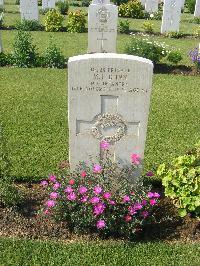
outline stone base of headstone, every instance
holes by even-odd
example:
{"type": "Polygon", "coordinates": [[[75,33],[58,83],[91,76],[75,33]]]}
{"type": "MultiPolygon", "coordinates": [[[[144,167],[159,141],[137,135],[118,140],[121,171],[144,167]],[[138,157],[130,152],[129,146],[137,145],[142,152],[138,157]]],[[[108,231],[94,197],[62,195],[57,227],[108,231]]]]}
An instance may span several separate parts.
{"type": "Polygon", "coordinates": [[[110,4],[92,4],[89,6],[88,13],[88,53],[107,52],[116,52],[116,45],[117,31],[118,9],[116,5],[110,4]]]}
{"type": "Polygon", "coordinates": [[[153,68],[153,63],[149,60],[139,57],[124,54],[104,53],[97,53],[70,57],[68,63],[68,105],[69,143],[69,153],[70,165],[73,170],[80,161],[87,161],[92,157],[94,160],[102,156],[100,145],[101,140],[108,141],[111,145],[111,159],[125,167],[131,164],[130,157],[131,153],[138,153],[143,160],[147,127],[151,91],[153,68]]]}

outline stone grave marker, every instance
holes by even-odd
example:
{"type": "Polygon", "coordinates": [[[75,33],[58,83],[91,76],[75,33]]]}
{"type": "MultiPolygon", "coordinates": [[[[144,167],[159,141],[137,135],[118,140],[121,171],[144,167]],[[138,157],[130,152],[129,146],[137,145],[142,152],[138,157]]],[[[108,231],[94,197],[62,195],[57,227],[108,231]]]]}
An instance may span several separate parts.
{"type": "Polygon", "coordinates": [[[149,13],[153,13],[158,11],[158,0],[146,0],[145,5],[145,11],[149,13]]]}
{"type": "Polygon", "coordinates": [[[55,8],[55,0],[42,0],[42,10],[48,9],[52,9],[55,8]]]}
{"type": "Polygon", "coordinates": [[[196,17],[200,17],[200,0],[196,0],[195,8],[194,15],[196,17]]]}
{"type": "Polygon", "coordinates": [[[39,18],[38,1],[39,0],[20,0],[20,7],[21,19],[24,20],[22,19],[29,20],[37,20],[37,22],[39,18]]]}
{"type": "Polygon", "coordinates": [[[182,2],[179,0],[165,0],[164,3],[163,12],[161,29],[161,33],[174,32],[178,32],[179,30],[179,26],[180,22],[181,12],[182,2]]]}
{"type": "Polygon", "coordinates": [[[117,25],[118,15],[118,10],[116,5],[112,4],[111,4],[109,0],[93,0],[92,4],[89,6],[88,13],[88,53],[102,52],[116,52],[117,25]]]}
{"type": "Polygon", "coordinates": [[[0,0],[0,7],[3,7],[4,5],[4,0],[0,0]]]}
{"type": "Polygon", "coordinates": [[[109,53],[98,53],[70,57],[68,63],[68,114],[69,132],[70,164],[72,169],[77,165],[79,161],[87,161],[92,155],[92,158],[102,156],[102,152],[100,148],[100,143],[103,139],[111,144],[110,150],[115,161],[120,162],[122,166],[130,164],[130,153],[138,153],[143,158],[144,152],[150,100],[153,69],[153,63],[149,60],[139,57],[129,55],[109,53]]]}

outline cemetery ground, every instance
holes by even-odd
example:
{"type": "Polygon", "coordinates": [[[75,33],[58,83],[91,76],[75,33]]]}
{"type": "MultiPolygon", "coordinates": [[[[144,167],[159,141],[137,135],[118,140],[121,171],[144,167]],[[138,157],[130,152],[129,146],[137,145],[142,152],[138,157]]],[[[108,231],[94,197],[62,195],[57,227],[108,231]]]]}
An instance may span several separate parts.
{"type": "MultiPolygon", "coordinates": [[[[177,212],[171,201],[164,198],[160,180],[154,177],[150,178],[154,188],[158,189],[162,196],[156,215],[158,222],[147,228],[132,242],[114,238],[101,240],[94,235],[86,236],[75,235],[69,231],[64,223],[58,223],[35,216],[45,195],[39,185],[39,181],[57,170],[59,163],[67,159],[68,153],[67,100],[67,69],[49,69],[41,68],[23,69],[6,67],[0,69],[0,107],[1,119],[5,127],[5,134],[7,143],[8,153],[12,164],[11,175],[15,177],[16,185],[25,196],[24,202],[16,208],[0,208],[0,265],[126,265],[199,265],[200,241],[200,226],[198,221],[188,216],[183,219],[178,217],[177,212]]],[[[192,18],[188,13],[182,16],[181,30],[188,35],[184,38],[172,39],[157,35],[149,37],[164,42],[169,45],[180,49],[183,55],[182,67],[178,66],[167,70],[163,67],[156,69],[153,79],[153,86],[144,165],[145,171],[155,171],[160,163],[169,162],[175,157],[184,153],[199,141],[200,125],[199,121],[200,113],[200,79],[199,74],[186,70],[192,66],[187,54],[189,50],[197,45],[199,40],[191,36],[196,25],[188,21],[192,18]]],[[[38,46],[40,54],[48,44],[51,35],[55,42],[59,46],[66,57],[85,53],[87,49],[87,33],[75,34],[63,32],[52,33],[42,32],[32,32],[34,43],[38,46]]],[[[4,29],[1,34],[5,51],[12,52],[12,44],[17,31],[4,29]]],[[[5,20],[5,25],[12,27],[18,15],[15,4],[5,6],[11,13],[5,20]]],[[[117,45],[118,53],[122,53],[125,44],[131,36],[119,33],[117,45]]],[[[131,20],[131,31],[135,29],[141,32],[141,20],[131,20]]],[[[155,32],[159,32],[160,21],[153,21],[155,28],[155,32]]]]}

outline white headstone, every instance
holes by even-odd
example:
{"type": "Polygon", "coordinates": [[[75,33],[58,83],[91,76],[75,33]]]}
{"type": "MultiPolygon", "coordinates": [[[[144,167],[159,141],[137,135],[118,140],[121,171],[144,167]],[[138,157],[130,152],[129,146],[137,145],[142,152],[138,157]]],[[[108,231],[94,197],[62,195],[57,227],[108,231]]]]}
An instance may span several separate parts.
{"type": "Polygon", "coordinates": [[[55,0],[42,0],[42,8],[43,10],[47,9],[51,9],[55,8],[55,0]]]}
{"type": "Polygon", "coordinates": [[[181,8],[184,9],[185,1],[186,0],[181,0],[181,8]]]}
{"type": "Polygon", "coordinates": [[[94,0],[92,4],[89,6],[88,13],[88,53],[103,52],[116,52],[117,25],[118,13],[118,11],[117,6],[109,3],[109,0],[94,0]]]}
{"type": "Polygon", "coordinates": [[[195,9],[194,16],[196,17],[200,17],[200,0],[196,0],[195,9]]]}
{"type": "Polygon", "coordinates": [[[0,0],[0,7],[3,7],[4,5],[4,0],[0,0]]]}
{"type": "Polygon", "coordinates": [[[144,7],[147,0],[140,0],[141,3],[144,7]]]}
{"type": "Polygon", "coordinates": [[[179,31],[179,27],[181,14],[181,7],[182,3],[181,0],[164,0],[163,14],[162,18],[161,33],[173,32],[177,32],[179,31]]]}
{"type": "Polygon", "coordinates": [[[149,13],[153,13],[158,11],[158,0],[146,0],[145,5],[145,11],[149,13]]]}
{"type": "Polygon", "coordinates": [[[68,63],[68,107],[70,162],[72,169],[77,165],[79,161],[85,161],[89,159],[91,154],[92,158],[103,156],[100,150],[100,141],[104,140],[111,143],[111,152],[114,160],[124,165],[130,164],[130,153],[138,153],[143,158],[144,152],[150,100],[153,69],[153,63],[149,60],[139,57],[124,54],[104,53],[97,53],[70,57],[68,63]]]}
{"type": "Polygon", "coordinates": [[[39,18],[38,1],[39,0],[20,0],[20,7],[21,19],[30,20],[38,20],[39,18]]]}

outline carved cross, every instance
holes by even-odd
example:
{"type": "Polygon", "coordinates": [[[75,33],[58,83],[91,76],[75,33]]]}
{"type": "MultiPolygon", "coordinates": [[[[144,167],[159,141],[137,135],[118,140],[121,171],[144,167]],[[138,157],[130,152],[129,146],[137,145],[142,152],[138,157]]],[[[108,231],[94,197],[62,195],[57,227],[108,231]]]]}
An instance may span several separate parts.
{"type": "Polygon", "coordinates": [[[118,96],[108,95],[101,95],[101,113],[96,115],[91,121],[85,120],[80,120],[76,119],[76,135],[81,134],[84,138],[84,136],[89,134],[94,136],[94,138],[99,139],[99,145],[101,140],[107,140],[113,147],[112,152],[115,157],[114,147],[118,141],[120,141],[124,136],[128,135],[139,136],[139,129],[140,121],[124,121],[123,117],[118,114],[118,100],[119,102],[118,96]],[[108,119],[111,118],[111,121],[108,119]]]}

